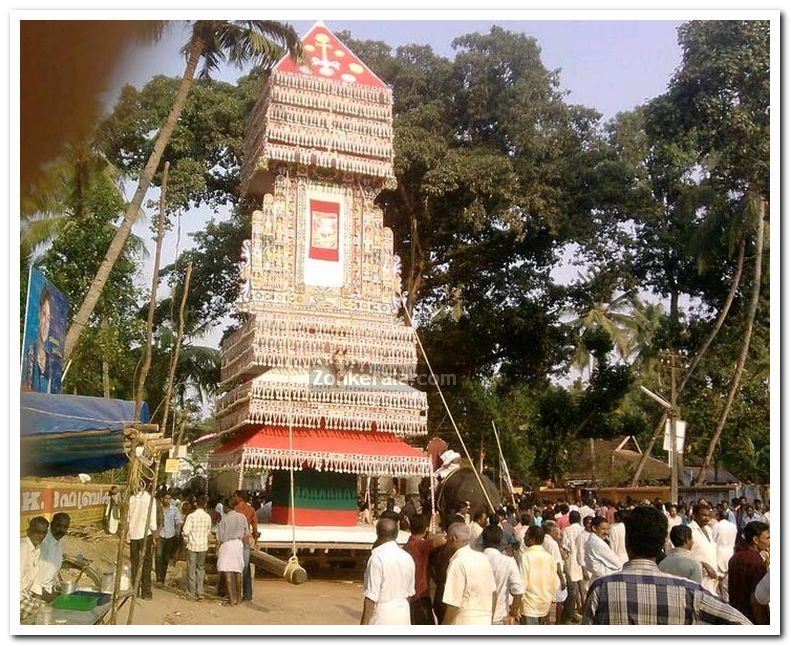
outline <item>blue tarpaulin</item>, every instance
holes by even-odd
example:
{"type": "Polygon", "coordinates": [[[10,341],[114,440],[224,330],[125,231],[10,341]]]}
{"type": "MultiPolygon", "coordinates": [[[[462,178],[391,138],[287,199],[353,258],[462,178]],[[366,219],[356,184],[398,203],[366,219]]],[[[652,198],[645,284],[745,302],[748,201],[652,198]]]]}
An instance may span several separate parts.
{"type": "MultiPolygon", "coordinates": [[[[134,423],[134,402],[122,400],[72,395],[51,395],[24,391],[21,395],[21,463],[22,475],[66,475],[84,472],[91,473],[122,466],[127,460],[123,450],[123,429],[134,423]]],[[[147,405],[143,404],[140,421],[146,421],[148,417],[147,405]]]]}

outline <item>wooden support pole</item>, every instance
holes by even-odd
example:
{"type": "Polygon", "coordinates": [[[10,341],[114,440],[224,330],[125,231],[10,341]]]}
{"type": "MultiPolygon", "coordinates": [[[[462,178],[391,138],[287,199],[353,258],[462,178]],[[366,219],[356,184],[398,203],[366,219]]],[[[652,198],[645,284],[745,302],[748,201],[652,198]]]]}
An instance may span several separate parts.
{"type": "Polygon", "coordinates": [[[136,431],[132,430],[130,442],[130,453],[131,457],[128,482],[125,494],[127,499],[125,504],[122,503],[119,524],[118,546],[116,554],[116,562],[112,602],[109,624],[115,624],[118,610],[118,600],[120,593],[120,583],[122,572],[124,549],[128,532],[128,518],[129,498],[132,496],[133,482],[137,472],[137,463],[136,448],[138,444],[136,431]]]}
{"type": "Polygon", "coordinates": [[[291,583],[297,585],[307,581],[307,574],[303,568],[299,567],[293,568],[289,568],[289,563],[273,556],[254,547],[250,553],[250,562],[266,571],[279,577],[284,577],[288,568],[290,575],[285,579],[291,583]]]}
{"type": "Polygon", "coordinates": [[[169,412],[175,374],[178,362],[183,335],[184,327],[184,316],[187,298],[188,297],[192,271],[193,266],[191,262],[187,265],[179,314],[179,322],[175,346],[171,360],[164,404],[164,410],[161,423],[161,429],[163,433],[167,434],[167,420],[169,412]]]}

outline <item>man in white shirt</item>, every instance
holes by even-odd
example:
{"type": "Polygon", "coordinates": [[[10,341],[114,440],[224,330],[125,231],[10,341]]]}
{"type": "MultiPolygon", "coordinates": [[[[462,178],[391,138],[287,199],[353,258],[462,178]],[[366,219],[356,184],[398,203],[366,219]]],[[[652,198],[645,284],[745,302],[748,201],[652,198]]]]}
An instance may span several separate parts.
{"type": "Polygon", "coordinates": [[[688,525],[692,532],[693,538],[693,546],[691,552],[692,557],[700,561],[704,571],[703,587],[713,594],[718,595],[718,590],[720,583],[720,579],[717,569],[717,548],[712,538],[709,526],[711,511],[710,507],[707,503],[701,502],[693,505],[692,514],[693,519],[688,525]]]}
{"type": "Polygon", "coordinates": [[[144,489],[131,495],[128,503],[129,507],[128,516],[128,532],[133,581],[133,590],[139,584],[141,599],[148,600],[153,598],[151,585],[152,557],[152,542],[155,537],[158,528],[156,508],[152,503],[153,498],[149,492],[144,489]],[[138,570],[142,557],[142,571],[138,582],[138,570]]]}
{"type": "Polygon", "coordinates": [[[415,594],[415,566],[413,558],[397,544],[396,539],[398,535],[398,522],[390,518],[380,518],[376,525],[377,538],[366,566],[364,577],[364,601],[360,624],[411,624],[409,598],[415,594]]]}
{"type": "Polygon", "coordinates": [[[586,517],[594,517],[595,513],[594,509],[590,506],[586,500],[583,505],[579,509],[581,520],[584,521],[586,517]]]}
{"type": "Polygon", "coordinates": [[[502,553],[500,549],[502,538],[502,529],[496,525],[489,525],[482,531],[483,545],[483,553],[488,558],[495,580],[497,597],[492,624],[497,625],[510,625],[517,624],[519,620],[522,597],[524,593],[524,580],[518,569],[515,559],[502,553]]]}
{"type": "Polygon", "coordinates": [[[577,561],[582,571],[582,580],[580,583],[580,596],[583,602],[587,594],[587,590],[590,579],[590,572],[587,570],[585,561],[587,542],[592,531],[592,523],[594,516],[588,516],[583,519],[583,532],[580,533],[575,540],[575,544],[577,557],[577,561]]]}
{"type": "Polygon", "coordinates": [[[565,569],[570,586],[569,593],[573,598],[574,602],[574,609],[578,614],[582,613],[582,606],[584,599],[580,585],[583,579],[583,572],[582,567],[578,559],[578,551],[577,538],[585,532],[581,519],[579,511],[573,510],[569,514],[570,525],[563,531],[561,544],[566,554],[565,565],[565,569]]]}
{"type": "Polygon", "coordinates": [[[40,561],[40,546],[47,533],[49,523],[42,515],[32,519],[29,523],[25,537],[21,539],[20,552],[20,619],[22,620],[37,610],[43,603],[40,597],[41,590],[37,586],[37,578],[40,561]]]}
{"type": "Polygon", "coordinates": [[[609,534],[609,524],[603,516],[595,516],[591,522],[592,531],[586,543],[585,552],[585,567],[590,573],[592,582],[601,577],[620,571],[622,566],[621,560],[610,547],[606,541],[609,534]]]}
{"type": "Polygon", "coordinates": [[[488,515],[486,509],[478,511],[473,517],[472,520],[469,524],[471,532],[470,539],[470,546],[474,549],[483,551],[483,546],[482,533],[484,528],[488,526],[488,515]]]}
{"type": "Polygon", "coordinates": [[[623,513],[620,509],[615,511],[614,516],[614,521],[609,528],[609,543],[612,550],[618,557],[622,564],[629,560],[625,545],[625,526],[623,522],[623,513]]]}
{"type": "Polygon", "coordinates": [[[199,495],[196,502],[196,509],[188,515],[184,522],[182,532],[185,539],[187,556],[187,579],[188,593],[198,600],[203,599],[203,586],[205,574],[204,566],[208,547],[208,542],[212,527],[212,519],[205,510],[207,499],[205,495],[199,495]]]}
{"type": "Polygon", "coordinates": [[[665,514],[668,521],[668,536],[665,543],[664,548],[665,553],[669,553],[675,549],[675,548],[670,539],[670,532],[674,526],[683,525],[683,520],[678,514],[678,506],[669,502],[666,506],[666,510],[665,514]]]}
{"type": "Polygon", "coordinates": [[[442,464],[434,473],[434,476],[439,480],[445,479],[453,472],[461,467],[461,455],[457,452],[449,449],[442,453],[440,457],[442,464]]]}
{"type": "Polygon", "coordinates": [[[672,527],[682,524],[683,522],[682,518],[678,514],[678,508],[676,504],[671,503],[668,507],[668,512],[667,514],[669,529],[672,529],[672,527]]]}
{"type": "Polygon", "coordinates": [[[474,550],[469,546],[470,534],[469,524],[461,523],[454,523],[449,527],[447,547],[453,552],[449,562],[442,601],[447,608],[442,623],[446,625],[491,625],[497,601],[497,592],[495,579],[488,558],[480,552],[474,550]]]}
{"type": "Polygon", "coordinates": [[[716,547],[717,573],[720,578],[720,583],[718,591],[724,601],[728,602],[728,564],[730,559],[734,552],[735,543],[738,533],[736,524],[730,521],[727,510],[721,507],[717,511],[718,521],[711,529],[711,536],[716,547]]]}
{"type": "Polygon", "coordinates": [[[67,535],[70,523],[70,518],[68,514],[60,512],[53,515],[49,530],[40,547],[40,558],[36,586],[45,598],[53,598],[58,595],[59,575],[63,560],[63,546],[62,539],[67,535]]]}

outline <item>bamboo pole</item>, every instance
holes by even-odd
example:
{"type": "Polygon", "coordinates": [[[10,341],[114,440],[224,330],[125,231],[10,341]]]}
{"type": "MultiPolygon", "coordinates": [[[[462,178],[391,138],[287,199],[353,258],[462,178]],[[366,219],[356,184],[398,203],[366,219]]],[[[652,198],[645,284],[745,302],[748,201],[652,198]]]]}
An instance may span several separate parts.
{"type": "Polygon", "coordinates": [[[112,602],[109,624],[115,624],[118,608],[118,599],[120,592],[120,582],[123,566],[124,549],[128,532],[128,516],[129,498],[132,494],[133,485],[134,479],[137,475],[137,460],[136,449],[138,445],[136,430],[135,434],[130,443],[131,449],[131,455],[129,475],[127,484],[126,495],[127,499],[125,504],[121,506],[121,515],[119,521],[119,527],[118,546],[116,554],[116,562],[112,602]]]}
{"type": "Polygon", "coordinates": [[[162,245],[164,234],[164,227],[166,204],[167,181],[169,169],[169,162],[165,162],[162,178],[158,219],[156,248],[147,320],[146,335],[146,343],[143,363],[138,378],[135,394],[135,420],[139,414],[143,400],[143,391],[150,367],[152,358],[153,328],[156,300],[159,282],[159,273],[162,245]]]}
{"type": "Polygon", "coordinates": [[[183,335],[184,325],[184,313],[190,285],[193,264],[191,262],[187,265],[182,297],[179,312],[179,322],[176,340],[169,371],[165,401],[163,414],[161,423],[161,427],[163,434],[167,434],[167,419],[168,417],[175,373],[178,362],[183,335]]]}
{"type": "Polygon", "coordinates": [[[475,470],[473,461],[466,446],[453,416],[450,410],[439,382],[429,360],[408,308],[404,307],[408,322],[413,329],[418,345],[427,367],[431,375],[446,412],[456,433],[458,439],[466,457],[471,465],[473,465],[472,472],[475,476],[483,495],[487,502],[491,513],[495,513],[496,510],[486,489],[479,473],[475,470]]]}
{"type": "Polygon", "coordinates": [[[515,497],[513,492],[513,488],[510,473],[503,453],[499,436],[494,420],[492,420],[492,428],[493,428],[502,467],[505,474],[508,491],[515,509],[517,508],[515,497]]]}

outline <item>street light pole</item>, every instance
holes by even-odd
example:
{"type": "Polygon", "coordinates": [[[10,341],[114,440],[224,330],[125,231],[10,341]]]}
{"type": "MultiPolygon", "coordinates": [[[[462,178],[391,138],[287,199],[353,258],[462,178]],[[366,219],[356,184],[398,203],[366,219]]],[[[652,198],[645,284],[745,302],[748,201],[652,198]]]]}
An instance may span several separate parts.
{"type": "Polygon", "coordinates": [[[678,503],[678,479],[682,463],[680,459],[684,455],[677,450],[677,423],[680,418],[680,412],[678,403],[677,370],[682,367],[679,361],[679,354],[675,352],[663,351],[660,355],[660,362],[670,368],[671,393],[669,402],[664,398],[641,385],[640,390],[666,409],[667,418],[670,422],[670,464],[671,472],[670,495],[672,504],[678,503]]]}

